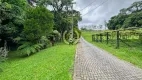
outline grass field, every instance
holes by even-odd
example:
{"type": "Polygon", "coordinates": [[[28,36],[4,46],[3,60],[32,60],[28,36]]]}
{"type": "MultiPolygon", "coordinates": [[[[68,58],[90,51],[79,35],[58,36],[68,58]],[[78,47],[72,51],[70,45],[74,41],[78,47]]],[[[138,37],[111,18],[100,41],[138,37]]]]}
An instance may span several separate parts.
{"type": "Polygon", "coordinates": [[[103,43],[99,42],[92,42],[92,34],[96,33],[92,31],[84,31],[83,30],[82,35],[85,39],[86,40],[91,43],[109,52],[114,55],[123,60],[125,60],[141,68],[142,68],[142,47],[140,43],[132,43],[135,42],[138,42],[135,40],[132,41],[134,42],[131,41],[125,41],[129,44],[133,46],[131,47],[129,47],[123,43],[120,43],[120,48],[118,49],[115,48],[115,41],[109,41],[109,44],[106,44],[106,42],[101,42],[103,43]]]}
{"type": "Polygon", "coordinates": [[[72,80],[73,66],[74,62],[74,58],[76,46],[74,44],[73,46],[71,45],[60,44],[55,46],[41,51],[28,57],[24,57],[12,56],[19,53],[14,52],[10,53],[10,56],[8,60],[7,61],[0,64],[1,71],[0,74],[0,80],[72,80]]]}

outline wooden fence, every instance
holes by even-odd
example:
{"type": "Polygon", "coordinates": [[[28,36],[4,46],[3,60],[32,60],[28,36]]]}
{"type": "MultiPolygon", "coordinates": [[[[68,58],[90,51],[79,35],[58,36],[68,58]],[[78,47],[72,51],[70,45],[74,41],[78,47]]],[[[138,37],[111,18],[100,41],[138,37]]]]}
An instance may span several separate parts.
{"type": "Polygon", "coordinates": [[[92,35],[92,41],[99,42],[106,42],[106,44],[109,44],[110,39],[116,40],[115,41],[115,48],[117,48],[117,50],[120,46],[120,42],[121,42],[127,45],[127,46],[131,46],[129,44],[128,45],[126,41],[123,41],[131,38],[133,37],[131,36],[136,37],[137,37],[137,40],[138,38],[141,42],[142,44],[142,32],[134,31],[122,31],[116,30],[118,31],[106,31],[101,33],[97,33],[92,35]]]}

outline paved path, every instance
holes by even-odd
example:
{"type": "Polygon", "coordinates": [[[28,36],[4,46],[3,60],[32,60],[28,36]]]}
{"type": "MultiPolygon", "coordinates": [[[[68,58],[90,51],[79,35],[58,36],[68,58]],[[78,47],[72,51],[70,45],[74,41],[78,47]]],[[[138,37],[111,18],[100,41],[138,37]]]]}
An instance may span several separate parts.
{"type": "Polygon", "coordinates": [[[80,42],[77,47],[77,50],[75,59],[74,74],[73,79],[76,80],[142,80],[142,69],[140,69],[129,63],[125,61],[123,61],[119,59],[105,51],[98,48],[87,42],[82,38],[80,41],[80,42]]]}

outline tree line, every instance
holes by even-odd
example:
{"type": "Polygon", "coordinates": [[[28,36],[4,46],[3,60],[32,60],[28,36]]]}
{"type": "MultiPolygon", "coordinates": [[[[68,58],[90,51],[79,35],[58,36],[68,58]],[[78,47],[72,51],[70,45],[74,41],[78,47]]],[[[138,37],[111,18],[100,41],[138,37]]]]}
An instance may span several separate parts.
{"type": "Polygon", "coordinates": [[[73,10],[72,11],[73,0],[26,0],[0,0],[0,47],[3,47],[4,49],[5,43],[6,43],[9,49],[14,50],[19,50],[20,52],[21,53],[31,55],[29,54],[37,52],[47,47],[54,42],[54,38],[57,37],[61,40],[63,39],[63,34],[65,30],[71,30],[72,20],[72,16],[73,18],[74,24],[74,30],[75,28],[78,32],[78,21],[81,21],[82,19],[79,11],[73,10]],[[48,9],[49,7],[53,9],[49,10],[48,9]],[[59,35],[60,33],[60,37],[59,35]]]}
{"type": "Polygon", "coordinates": [[[108,28],[111,30],[123,29],[127,28],[136,27],[142,27],[142,1],[136,1],[138,2],[134,2],[131,6],[127,8],[121,9],[119,14],[115,16],[111,17],[111,18],[107,24],[108,28]]]}

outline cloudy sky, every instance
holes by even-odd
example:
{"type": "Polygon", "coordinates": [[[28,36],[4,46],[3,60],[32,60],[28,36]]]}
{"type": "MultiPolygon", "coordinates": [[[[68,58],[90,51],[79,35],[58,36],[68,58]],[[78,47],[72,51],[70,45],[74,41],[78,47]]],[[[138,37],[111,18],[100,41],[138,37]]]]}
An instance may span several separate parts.
{"type": "Polygon", "coordinates": [[[107,21],[113,16],[117,14],[118,14],[120,9],[129,7],[132,3],[136,1],[141,1],[139,0],[76,0],[73,2],[76,2],[75,6],[74,4],[74,9],[75,9],[81,12],[83,20],[79,23],[79,27],[81,27],[85,25],[104,25],[104,21],[106,20],[107,21]],[[86,8],[84,7],[89,6],[86,8]]]}

